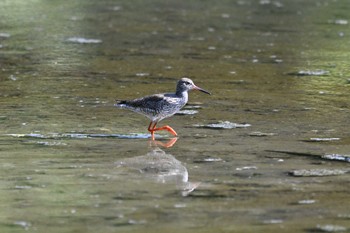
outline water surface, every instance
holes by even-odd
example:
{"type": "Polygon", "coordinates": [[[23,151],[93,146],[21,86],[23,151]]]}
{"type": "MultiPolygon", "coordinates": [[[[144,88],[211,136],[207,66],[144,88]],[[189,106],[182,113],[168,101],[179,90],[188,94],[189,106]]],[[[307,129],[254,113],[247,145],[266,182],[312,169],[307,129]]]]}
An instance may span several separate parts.
{"type": "Polygon", "coordinates": [[[349,118],[349,22],[347,1],[314,0],[310,1],[168,1],[58,1],[14,0],[0,2],[0,144],[1,172],[0,201],[1,205],[0,226],[1,232],[136,232],[296,232],[349,231],[349,165],[346,159],[342,161],[327,160],[321,156],[336,154],[345,158],[350,155],[349,118]],[[147,132],[148,120],[142,116],[112,107],[115,99],[130,99],[153,93],[174,91],[176,80],[187,75],[198,85],[212,92],[212,97],[196,92],[190,93],[190,110],[198,110],[194,115],[177,115],[160,123],[171,125],[180,136],[172,147],[163,147],[172,137],[166,132],[158,132],[156,142],[151,142],[147,132]],[[210,128],[210,125],[226,121],[247,126],[233,129],[210,128]]]}

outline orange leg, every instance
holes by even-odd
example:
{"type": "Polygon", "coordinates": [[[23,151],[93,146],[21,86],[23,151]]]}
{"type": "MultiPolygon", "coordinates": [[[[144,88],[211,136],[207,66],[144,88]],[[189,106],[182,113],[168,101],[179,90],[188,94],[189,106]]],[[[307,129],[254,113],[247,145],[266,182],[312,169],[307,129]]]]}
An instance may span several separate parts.
{"type": "Polygon", "coordinates": [[[154,140],[154,131],[165,130],[166,130],[172,134],[172,135],[177,136],[177,134],[174,129],[173,129],[169,126],[168,125],[158,128],[156,128],[156,126],[157,122],[151,122],[148,128],[149,129],[147,130],[151,132],[152,140],[154,140]],[[153,127],[152,125],[153,123],[153,127]]]}
{"type": "Polygon", "coordinates": [[[154,122],[151,122],[149,125],[148,129],[149,133],[150,131],[151,133],[152,140],[155,140],[154,135],[154,129],[157,123],[156,121],[155,123],[154,122]],[[153,123],[155,124],[153,126],[152,125],[153,123]]]}

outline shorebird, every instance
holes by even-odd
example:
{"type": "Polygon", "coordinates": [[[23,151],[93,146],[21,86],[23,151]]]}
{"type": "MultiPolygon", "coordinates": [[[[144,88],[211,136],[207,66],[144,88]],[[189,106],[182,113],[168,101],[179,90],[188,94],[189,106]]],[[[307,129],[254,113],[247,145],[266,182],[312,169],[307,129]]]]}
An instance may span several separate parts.
{"type": "Polygon", "coordinates": [[[155,94],[132,100],[127,100],[119,101],[114,105],[119,108],[129,109],[130,110],[148,117],[151,121],[148,127],[148,130],[151,134],[152,140],[154,140],[154,132],[161,130],[166,130],[172,134],[172,135],[177,136],[175,130],[168,125],[162,127],[156,128],[157,123],[162,120],[171,116],[178,112],[181,108],[185,106],[188,101],[188,91],[193,90],[198,90],[205,93],[210,95],[211,93],[195,85],[191,79],[184,77],[177,82],[176,91],[175,93],[171,93],[155,94]]]}

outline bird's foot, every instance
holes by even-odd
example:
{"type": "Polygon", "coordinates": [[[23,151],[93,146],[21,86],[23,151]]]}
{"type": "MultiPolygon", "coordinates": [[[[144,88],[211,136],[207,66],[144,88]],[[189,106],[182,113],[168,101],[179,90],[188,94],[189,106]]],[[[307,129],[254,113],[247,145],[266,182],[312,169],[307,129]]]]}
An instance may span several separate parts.
{"type": "Polygon", "coordinates": [[[177,136],[177,135],[176,131],[172,128],[169,126],[168,125],[158,128],[152,129],[155,131],[162,130],[166,130],[172,134],[173,136],[177,136]]]}
{"type": "Polygon", "coordinates": [[[157,122],[151,122],[148,128],[148,131],[151,132],[152,141],[153,140],[155,139],[154,134],[155,131],[166,130],[172,134],[173,136],[177,136],[177,134],[174,129],[167,125],[162,127],[156,128],[156,126],[157,122]]]}

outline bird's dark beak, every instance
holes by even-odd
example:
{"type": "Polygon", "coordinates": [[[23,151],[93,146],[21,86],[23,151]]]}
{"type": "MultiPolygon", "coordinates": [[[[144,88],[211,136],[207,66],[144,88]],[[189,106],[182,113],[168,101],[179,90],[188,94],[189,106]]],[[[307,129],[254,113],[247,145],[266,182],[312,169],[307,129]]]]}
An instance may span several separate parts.
{"type": "Polygon", "coordinates": [[[196,86],[192,89],[200,91],[207,94],[211,95],[211,93],[197,86],[196,86]]]}

